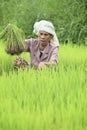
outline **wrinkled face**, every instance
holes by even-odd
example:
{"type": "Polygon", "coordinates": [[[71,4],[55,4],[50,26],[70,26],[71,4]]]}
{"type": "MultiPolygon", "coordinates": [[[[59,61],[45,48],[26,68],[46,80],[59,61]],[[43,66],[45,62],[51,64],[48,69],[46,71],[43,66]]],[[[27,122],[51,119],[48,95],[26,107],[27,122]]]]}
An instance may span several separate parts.
{"type": "Polygon", "coordinates": [[[38,40],[39,38],[40,44],[43,44],[41,45],[46,46],[50,41],[53,37],[52,35],[44,31],[40,31],[38,35],[38,40]]]}

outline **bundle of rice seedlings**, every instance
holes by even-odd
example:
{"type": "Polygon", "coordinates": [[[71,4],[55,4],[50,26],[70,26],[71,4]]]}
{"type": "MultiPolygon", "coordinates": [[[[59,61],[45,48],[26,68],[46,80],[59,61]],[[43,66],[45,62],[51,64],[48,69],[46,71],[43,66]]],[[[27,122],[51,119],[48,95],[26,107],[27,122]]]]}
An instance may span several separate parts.
{"type": "Polygon", "coordinates": [[[13,55],[13,54],[17,54],[17,55],[21,53],[23,51],[24,47],[24,43],[25,37],[24,32],[15,25],[11,24],[9,24],[1,34],[0,37],[1,38],[5,40],[6,49],[5,49],[7,53],[13,55]]]}

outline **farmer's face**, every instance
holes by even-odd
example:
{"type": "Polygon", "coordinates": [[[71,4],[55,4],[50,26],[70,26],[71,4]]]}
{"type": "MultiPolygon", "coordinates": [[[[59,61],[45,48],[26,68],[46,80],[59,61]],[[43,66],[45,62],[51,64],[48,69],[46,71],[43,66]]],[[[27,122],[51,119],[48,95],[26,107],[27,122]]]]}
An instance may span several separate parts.
{"type": "Polygon", "coordinates": [[[44,46],[46,46],[50,41],[53,37],[52,35],[44,31],[40,31],[38,35],[38,37],[41,45],[42,44],[44,46]]]}

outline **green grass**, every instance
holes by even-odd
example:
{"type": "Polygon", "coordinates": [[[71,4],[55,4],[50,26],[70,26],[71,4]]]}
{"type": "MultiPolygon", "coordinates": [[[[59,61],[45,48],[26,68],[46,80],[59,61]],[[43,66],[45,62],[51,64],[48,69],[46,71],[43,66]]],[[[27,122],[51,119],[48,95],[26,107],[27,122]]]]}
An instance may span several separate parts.
{"type": "MultiPolygon", "coordinates": [[[[87,128],[87,100],[86,102],[87,96],[87,48],[83,46],[82,46],[61,45],[59,51],[59,63],[56,70],[51,70],[49,69],[40,71],[31,69],[32,70],[27,71],[23,71],[21,70],[17,73],[13,71],[13,68],[12,63],[16,56],[12,57],[6,54],[3,47],[1,45],[0,54],[0,73],[1,71],[0,80],[0,130],[86,130],[87,128]]],[[[29,59],[29,54],[25,53],[24,52],[21,56],[27,60],[29,59]]]]}

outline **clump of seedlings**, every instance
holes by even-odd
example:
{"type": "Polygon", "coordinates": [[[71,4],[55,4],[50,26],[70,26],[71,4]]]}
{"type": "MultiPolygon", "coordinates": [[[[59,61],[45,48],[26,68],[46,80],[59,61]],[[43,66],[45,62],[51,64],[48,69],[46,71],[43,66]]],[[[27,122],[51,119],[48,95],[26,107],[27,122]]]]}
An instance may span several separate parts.
{"type": "Polygon", "coordinates": [[[5,50],[6,50],[7,53],[12,55],[17,54],[18,55],[23,51],[24,47],[24,43],[25,37],[24,32],[15,25],[11,24],[8,24],[6,28],[0,33],[0,39],[4,39],[6,46],[5,50]]]}

